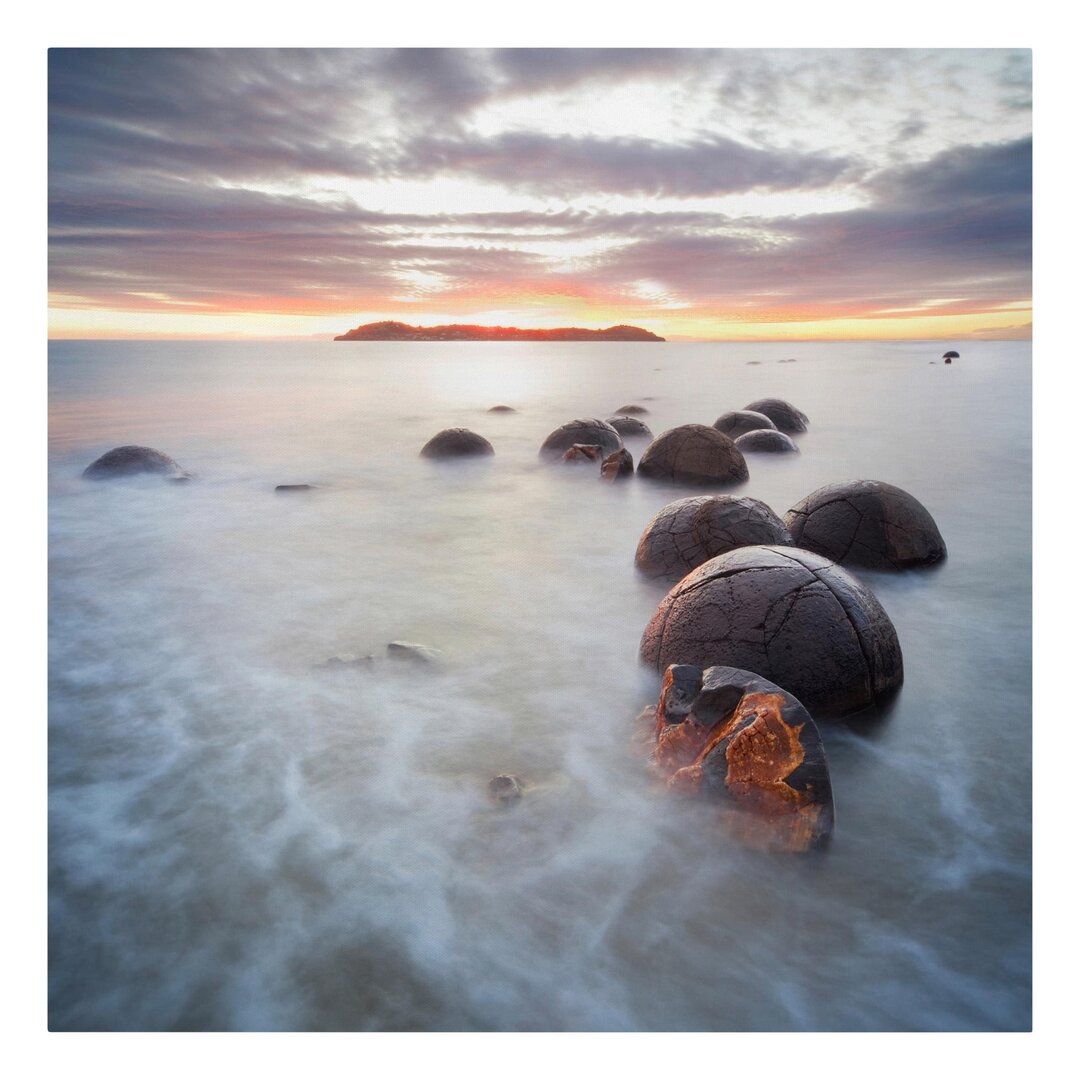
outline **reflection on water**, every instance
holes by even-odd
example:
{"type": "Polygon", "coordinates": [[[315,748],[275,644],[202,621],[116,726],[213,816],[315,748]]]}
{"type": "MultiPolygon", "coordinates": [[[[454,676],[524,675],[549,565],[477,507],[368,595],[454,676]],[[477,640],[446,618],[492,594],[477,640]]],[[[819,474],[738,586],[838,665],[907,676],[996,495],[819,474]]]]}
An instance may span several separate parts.
{"type": "Polygon", "coordinates": [[[974,342],[947,368],[935,343],[814,345],[346,344],[272,345],[53,343],[50,376],[50,992],[53,1029],[1023,1029],[1030,1026],[1030,346],[974,342]],[[760,396],[787,397],[811,416],[799,455],[752,457],[750,482],[737,489],[783,511],[821,484],[864,476],[907,488],[932,511],[949,546],[949,560],[932,571],[862,575],[894,620],[904,652],[906,685],[887,717],[824,725],[838,819],[828,853],[808,860],[754,852],[725,839],[708,809],[654,789],[631,742],[636,712],[655,698],[657,678],[636,665],[638,638],[664,588],[636,576],[632,559],[640,530],[663,503],[695,492],[637,482],[602,485],[591,470],[542,468],[536,452],[546,433],[566,420],[646,401],[651,430],[711,420],[760,396]],[[105,449],[143,442],[173,455],[197,483],[83,484],[78,473],[105,449]],[[417,457],[430,435],[451,425],[474,428],[496,447],[494,459],[441,465],[417,457]],[[384,658],[386,643],[399,638],[440,648],[445,663],[429,671],[384,658]],[[491,806],[486,783],[498,772],[527,778],[526,798],[508,811],[491,806]],[[378,655],[371,667],[325,670],[318,663],[342,653],[378,655]],[[302,497],[273,494],[280,483],[318,484],[302,497]]]}

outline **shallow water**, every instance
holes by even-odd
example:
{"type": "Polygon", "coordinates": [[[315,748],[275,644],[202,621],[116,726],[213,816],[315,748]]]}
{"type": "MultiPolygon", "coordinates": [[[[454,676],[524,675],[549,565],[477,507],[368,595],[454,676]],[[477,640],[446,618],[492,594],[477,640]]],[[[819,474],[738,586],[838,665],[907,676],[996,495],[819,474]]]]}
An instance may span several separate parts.
{"type": "Polygon", "coordinates": [[[1031,1027],[1030,344],[968,342],[950,367],[939,343],[747,344],[53,343],[50,351],[50,1024],[53,1029],[1020,1030],[1031,1027]],[[894,621],[904,653],[906,684],[887,716],[821,724],[836,798],[837,832],[823,856],[796,857],[749,852],[718,831],[703,809],[654,790],[631,744],[634,714],[655,698],[657,678],[636,664],[638,639],[664,589],[635,575],[632,556],[643,525],[667,501],[697,492],[637,482],[602,485],[593,471],[540,466],[536,453],[546,433],[567,420],[641,402],[653,431],[714,418],[761,396],[787,397],[811,416],[797,455],[749,457],[751,480],[734,491],[763,499],[780,513],[821,484],[865,476],[907,488],[934,514],[950,551],[940,568],[892,575],[861,573],[894,621]],[[191,484],[82,482],[80,471],[103,451],[126,442],[160,447],[196,476],[191,484]],[[428,437],[446,426],[470,426],[494,443],[494,459],[442,465],[417,457],[428,437]],[[315,666],[332,655],[380,653],[396,638],[442,649],[442,670],[382,661],[368,669],[329,671],[315,666]],[[502,814],[488,806],[485,783],[495,772],[519,772],[535,786],[520,806],[502,814]],[[312,493],[275,495],[280,483],[318,484],[312,493]]]}

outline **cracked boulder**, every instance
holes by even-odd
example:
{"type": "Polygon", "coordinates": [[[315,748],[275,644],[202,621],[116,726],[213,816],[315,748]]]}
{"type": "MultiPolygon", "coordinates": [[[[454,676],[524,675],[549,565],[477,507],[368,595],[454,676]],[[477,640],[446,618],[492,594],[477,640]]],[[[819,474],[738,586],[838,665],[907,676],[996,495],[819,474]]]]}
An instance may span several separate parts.
{"type": "Polygon", "coordinates": [[[690,485],[721,486],[744,482],[750,477],[745,460],[729,437],[705,425],[690,424],[677,427],[664,433],[651,443],[641,456],[638,466],[638,475],[657,480],[690,485]]]}
{"type": "Polygon", "coordinates": [[[544,460],[557,462],[563,457],[564,453],[576,444],[600,446],[603,456],[607,456],[623,448],[622,438],[614,427],[602,420],[595,418],[574,419],[549,433],[540,449],[539,456],[544,460]]]}
{"type": "Polygon", "coordinates": [[[632,438],[653,439],[653,433],[645,423],[635,417],[627,416],[611,416],[607,421],[620,435],[623,439],[632,438]]]}
{"type": "Polygon", "coordinates": [[[453,428],[443,430],[431,438],[419,452],[423,458],[442,459],[477,456],[487,456],[495,454],[492,445],[483,437],[465,428],[453,428]]]}
{"type": "Polygon", "coordinates": [[[724,665],[753,671],[795,695],[815,715],[843,715],[886,702],[903,681],[902,655],[893,624],[871,591],[835,563],[812,552],[796,548],[753,546],[738,548],[707,561],[676,584],[659,604],[641,638],[640,658],[661,673],[671,664],[724,665]]]}
{"type": "Polygon", "coordinates": [[[98,480],[127,477],[143,474],[156,474],[173,478],[184,478],[183,471],[176,461],[161,451],[149,447],[130,445],[113,448],[91,463],[82,473],[83,478],[98,480]]]}
{"type": "Polygon", "coordinates": [[[766,544],[789,545],[792,541],[784,522],[764,503],[752,498],[727,495],[704,495],[677,500],[666,505],[650,520],[640,538],[635,555],[635,566],[647,577],[674,582],[713,557],[738,547],[766,544]]]}
{"type": "Polygon", "coordinates": [[[756,400],[745,406],[744,410],[759,412],[767,416],[779,431],[789,434],[805,432],[809,423],[807,415],[789,403],[781,399],[770,398],[756,400]]]}
{"type": "Polygon", "coordinates": [[[632,457],[629,451],[625,448],[606,457],[601,464],[601,480],[612,481],[627,479],[634,475],[634,466],[632,457]]]}
{"type": "Polygon", "coordinates": [[[734,440],[748,432],[761,429],[776,430],[776,426],[770,418],[763,413],[747,410],[739,410],[723,414],[711,425],[717,430],[734,440]]]}
{"type": "Polygon", "coordinates": [[[751,672],[727,666],[671,665],[666,669],[655,714],[655,741],[652,756],[657,773],[675,790],[709,798],[731,813],[740,834],[758,845],[803,852],[823,844],[831,835],[834,818],[831,784],[826,757],[818,729],[803,704],[789,692],[751,672]]]}
{"type": "Polygon", "coordinates": [[[748,432],[734,440],[741,453],[798,453],[799,449],[790,436],[777,430],[760,429],[748,432]]]}
{"type": "Polygon", "coordinates": [[[946,545],[933,518],[919,501],[902,489],[876,481],[860,480],[824,486],[813,492],[788,511],[786,520],[795,544],[843,564],[876,569],[902,569],[933,564],[946,557],[946,545]]]}
{"type": "Polygon", "coordinates": [[[600,461],[602,457],[602,449],[599,445],[573,444],[562,456],[560,460],[565,463],[577,464],[600,461]]]}

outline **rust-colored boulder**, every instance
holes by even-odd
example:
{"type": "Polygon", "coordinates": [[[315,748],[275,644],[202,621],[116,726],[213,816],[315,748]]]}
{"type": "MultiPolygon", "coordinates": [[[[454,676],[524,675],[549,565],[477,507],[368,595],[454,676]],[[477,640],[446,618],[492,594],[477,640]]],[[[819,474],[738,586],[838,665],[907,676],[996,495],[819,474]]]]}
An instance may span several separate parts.
{"type": "Polygon", "coordinates": [[[443,430],[431,438],[419,452],[422,457],[434,459],[445,459],[478,456],[489,456],[495,454],[492,445],[483,437],[465,428],[453,428],[443,430]]]}
{"type": "Polygon", "coordinates": [[[748,432],[734,440],[741,453],[798,453],[799,449],[789,435],[774,429],[761,429],[748,432]]]}
{"type": "Polygon", "coordinates": [[[807,415],[782,399],[767,398],[758,400],[744,406],[744,410],[754,411],[764,414],[773,422],[777,429],[788,434],[800,433],[806,431],[809,422],[807,415]]]}
{"type": "Polygon", "coordinates": [[[640,658],[661,673],[671,664],[726,665],[756,672],[797,696],[815,714],[842,715],[884,702],[903,682],[902,654],[892,622],[871,591],[835,563],[809,551],[788,547],[753,546],[737,548],[707,561],[678,582],[660,602],[641,639],[640,658]]]}
{"type": "Polygon", "coordinates": [[[842,564],[878,569],[902,569],[932,564],[946,558],[946,545],[933,518],[923,505],[906,491],[883,482],[860,480],[820,487],[787,512],[786,521],[796,544],[842,564]]]}
{"type": "Polygon", "coordinates": [[[602,449],[599,445],[575,444],[566,450],[560,460],[566,463],[575,463],[594,462],[602,459],[602,449]]]}
{"type": "Polygon", "coordinates": [[[642,421],[634,417],[622,416],[613,416],[606,421],[617,431],[624,440],[628,438],[638,438],[651,440],[653,435],[649,427],[642,421]]]}
{"type": "Polygon", "coordinates": [[[130,445],[113,448],[91,463],[82,473],[84,478],[97,480],[128,477],[143,474],[156,474],[171,478],[183,477],[183,471],[176,461],[162,452],[149,447],[130,445]]]}
{"type": "Polygon", "coordinates": [[[831,783],[824,747],[813,719],[796,696],[751,672],[727,666],[670,665],[666,670],[656,711],[656,739],[652,758],[657,771],[674,790],[709,797],[731,812],[740,835],[758,844],[790,851],[805,851],[823,844],[831,835],[834,819],[831,783]]]}
{"type": "Polygon", "coordinates": [[[603,460],[601,467],[601,479],[608,481],[627,479],[633,475],[634,471],[633,458],[625,448],[610,455],[603,460]]]}
{"type": "Polygon", "coordinates": [[[745,460],[730,438],[705,425],[687,424],[667,431],[651,443],[640,458],[638,469],[640,475],[655,480],[690,485],[723,486],[744,482],[750,477],[745,460]]]}
{"type": "Polygon", "coordinates": [[[611,425],[597,418],[584,418],[570,421],[556,429],[549,434],[540,448],[539,455],[544,460],[558,462],[566,451],[576,444],[600,446],[604,457],[624,447],[621,436],[611,425]]]}
{"type": "Polygon", "coordinates": [[[770,430],[776,430],[776,426],[770,418],[762,413],[749,410],[738,410],[723,414],[711,425],[717,430],[734,440],[748,432],[761,429],[770,430]]]}
{"type": "Polygon", "coordinates": [[[753,498],[728,495],[703,495],[677,500],[666,505],[650,520],[640,538],[635,555],[635,565],[645,576],[675,582],[711,558],[737,547],[765,544],[790,545],[791,537],[782,520],[764,503],[753,498]]]}

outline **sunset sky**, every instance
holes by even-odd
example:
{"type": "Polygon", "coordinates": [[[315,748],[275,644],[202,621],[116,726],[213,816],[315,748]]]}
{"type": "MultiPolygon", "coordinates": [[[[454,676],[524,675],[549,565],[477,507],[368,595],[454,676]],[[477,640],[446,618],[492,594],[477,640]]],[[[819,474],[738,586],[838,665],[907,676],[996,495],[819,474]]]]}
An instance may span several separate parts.
{"type": "Polygon", "coordinates": [[[74,50],[49,52],[50,334],[54,337],[328,337],[364,322],[393,318],[412,323],[467,322],[535,327],[637,324],[671,339],[871,338],[1025,338],[1031,333],[1031,65],[1027,50],[294,50],[74,50]]]}

